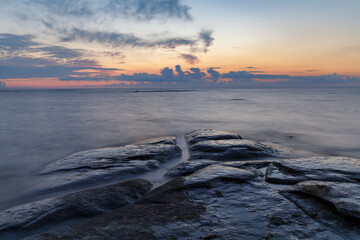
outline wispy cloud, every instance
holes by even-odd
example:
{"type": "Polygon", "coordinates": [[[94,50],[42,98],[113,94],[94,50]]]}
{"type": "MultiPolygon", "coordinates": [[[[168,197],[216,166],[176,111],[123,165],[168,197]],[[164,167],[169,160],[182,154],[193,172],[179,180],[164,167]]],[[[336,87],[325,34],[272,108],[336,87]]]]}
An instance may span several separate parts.
{"type": "Polygon", "coordinates": [[[44,47],[36,48],[40,51],[42,51],[50,57],[54,58],[67,59],[71,59],[78,58],[83,56],[83,52],[82,54],[81,50],[75,49],[71,49],[59,46],[46,46],[48,47],[44,47]]]}
{"type": "Polygon", "coordinates": [[[192,54],[181,54],[180,57],[186,61],[184,62],[186,62],[192,65],[199,62],[199,58],[196,56],[192,54]]]}
{"type": "Polygon", "coordinates": [[[209,47],[212,45],[214,40],[215,40],[213,36],[211,35],[213,35],[213,31],[209,30],[202,30],[199,34],[199,39],[202,41],[204,45],[203,50],[205,53],[207,52],[209,47]]]}
{"type": "Polygon", "coordinates": [[[135,35],[131,33],[104,32],[102,31],[90,31],[78,29],[75,28],[65,33],[65,36],[60,39],[65,42],[79,40],[92,43],[93,42],[102,44],[110,46],[115,48],[120,46],[125,47],[150,48],[175,48],[179,46],[190,46],[195,44],[197,40],[195,39],[176,37],[172,38],[158,39],[146,39],[135,35]]]}
{"type": "Polygon", "coordinates": [[[24,2],[28,5],[36,7],[47,12],[49,16],[55,16],[52,18],[48,18],[47,20],[55,19],[56,17],[73,16],[79,18],[87,18],[102,19],[106,16],[114,18],[118,17],[127,19],[132,18],[138,21],[146,21],[154,19],[172,19],[191,20],[192,18],[189,12],[190,7],[178,0],[130,0],[132,1],[124,0],[105,0],[101,1],[93,0],[76,0],[78,1],[68,0],[57,1],[49,0],[29,0],[24,2]]]}
{"type": "Polygon", "coordinates": [[[35,37],[32,35],[19,35],[4,33],[0,33],[0,51],[13,52],[21,50],[23,50],[31,48],[31,47],[39,45],[40,44],[34,41],[35,37]]]}

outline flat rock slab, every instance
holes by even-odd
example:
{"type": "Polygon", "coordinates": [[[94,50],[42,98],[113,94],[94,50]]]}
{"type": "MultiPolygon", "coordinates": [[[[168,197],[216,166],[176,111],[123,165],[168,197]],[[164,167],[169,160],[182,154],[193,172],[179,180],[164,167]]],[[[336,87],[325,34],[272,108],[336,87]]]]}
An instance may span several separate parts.
{"type": "Polygon", "coordinates": [[[356,218],[360,221],[360,184],[354,183],[339,183],[319,181],[307,181],[296,184],[293,188],[291,188],[283,191],[294,192],[299,192],[307,194],[312,195],[331,204],[336,208],[338,212],[356,218]]]}
{"type": "Polygon", "coordinates": [[[345,239],[341,234],[326,226],[315,221],[286,199],[267,185],[263,178],[258,176],[256,171],[247,170],[217,165],[212,165],[185,177],[179,177],[152,191],[134,205],[124,207],[80,224],[61,228],[50,232],[28,238],[31,239],[132,239],[240,239],[345,239]]]}
{"type": "Polygon", "coordinates": [[[233,161],[246,160],[254,158],[271,157],[283,157],[289,154],[286,150],[272,144],[258,143],[253,141],[241,139],[239,135],[222,131],[219,131],[208,129],[198,130],[186,134],[185,138],[189,146],[189,150],[190,160],[206,159],[220,161],[233,161]]]}
{"type": "Polygon", "coordinates": [[[275,161],[266,169],[266,181],[271,183],[286,184],[293,184],[304,181],[313,180],[317,180],[337,182],[360,182],[360,160],[358,159],[342,157],[312,157],[308,158],[288,159],[280,161],[275,161]]]}
{"type": "Polygon", "coordinates": [[[359,184],[347,183],[340,183],[317,181],[307,181],[299,183],[294,186],[286,188],[280,191],[282,195],[292,202],[309,216],[318,222],[330,227],[340,234],[346,239],[360,239],[359,198],[359,184]]]}
{"type": "Polygon", "coordinates": [[[218,161],[202,159],[201,160],[193,161],[185,161],[168,170],[166,173],[167,176],[177,177],[180,176],[185,176],[195,172],[208,166],[215,164],[219,164],[219,162],[218,161]]]}
{"type": "Polygon", "coordinates": [[[208,140],[216,140],[235,139],[242,139],[240,135],[237,134],[224,131],[215,130],[211,129],[199,129],[186,134],[185,137],[186,142],[191,146],[192,145],[198,142],[208,140]]]}
{"type": "Polygon", "coordinates": [[[76,184],[105,180],[110,178],[140,173],[152,170],[159,167],[160,162],[167,161],[181,156],[181,149],[175,145],[176,137],[164,137],[147,140],[143,140],[141,144],[135,144],[118,147],[106,148],[90,150],[76,153],[62,159],[56,161],[49,164],[39,173],[43,179],[42,183],[35,187],[41,190],[47,190],[70,186],[76,184]]]}
{"type": "Polygon", "coordinates": [[[81,219],[93,217],[119,208],[128,205],[132,204],[147,193],[151,189],[152,185],[148,180],[137,179],[139,180],[131,180],[124,182],[103,187],[91,189],[60,197],[50,198],[35,202],[22,205],[0,212],[0,234],[10,230],[32,230],[46,226],[47,227],[75,219],[81,219]]]}

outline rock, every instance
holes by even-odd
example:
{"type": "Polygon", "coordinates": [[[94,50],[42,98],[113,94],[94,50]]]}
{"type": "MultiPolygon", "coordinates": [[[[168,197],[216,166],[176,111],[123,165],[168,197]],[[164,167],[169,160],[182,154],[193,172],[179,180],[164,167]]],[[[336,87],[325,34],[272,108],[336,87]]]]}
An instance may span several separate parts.
{"type": "Polygon", "coordinates": [[[176,137],[172,136],[168,136],[164,137],[158,137],[142,140],[136,142],[135,144],[168,144],[175,145],[176,143],[176,137]]]}
{"type": "Polygon", "coordinates": [[[46,199],[31,203],[26,204],[11,208],[0,213],[0,235],[6,231],[19,229],[19,230],[40,228],[45,226],[47,227],[61,223],[63,226],[66,221],[77,219],[82,219],[96,216],[119,208],[128,205],[132,204],[147,193],[151,189],[152,185],[149,181],[140,179],[138,180],[132,180],[103,187],[91,189],[64,196],[46,199]]]}
{"type": "Polygon", "coordinates": [[[247,160],[251,158],[274,157],[274,156],[281,157],[287,156],[289,153],[284,149],[282,149],[274,144],[266,143],[259,143],[248,140],[243,140],[239,135],[222,131],[219,131],[208,129],[198,130],[186,134],[185,138],[189,146],[189,150],[190,160],[206,159],[220,161],[232,161],[247,160]]]}
{"type": "Polygon", "coordinates": [[[312,157],[310,158],[289,159],[280,161],[275,161],[266,169],[266,181],[271,183],[286,184],[294,184],[302,181],[313,180],[317,180],[339,182],[360,182],[360,160],[358,159],[341,157],[312,157]]]}
{"type": "Polygon", "coordinates": [[[41,190],[48,190],[65,187],[76,184],[82,183],[93,182],[106,179],[145,172],[159,167],[159,163],[172,159],[177,158],[181,156],[181,150],[174,142],[175,137],[165,137],[161,138],[146,140],[141,144],[126,145],[119,147],[105,148],[85,151],[76,153],[64,158],[48,164],[40,173],[44,179],[41,184],[35,187],[41,190]]]}
{"type": "Polygon", "coordinates": [[[233,180],[240,181],[245,181],[253,178],[257,175],[253,172],[237,168],[223,166],[221,165],[212,165],[214,166],[209,166],[190,175],[184,178],[185,179],[184,184],[186,185],[202,183],[219,179],[233,180]]]}
{"type": "Polygon", "coordinates": [[[287,189],[286,191],[299,192],[312,195],[333,205],[337,210],[339,212],[346,215],[351,216],[360,220],[360,184],[356,183],[338,183],[330,182],[310,181],[306,181],[297,184],[292,188],[287,189]]]}
{"type": "Polygon", "coordinates": [[[50,232],[28,238],[29,239],[115,239],[246,239],[267,239],[271,237],[275,239],[344,239],[339,232],[315,221],[290,202],[267,185],[262,177],[258,176],[257,172],[229,167],[225,167],[217,164],[205,168],[185,177],[179,177],[152,191],[134,205],[124,207],[82,223],[57,229],[50,232]]]}
{"type": "Polygon", "coordinates": [[[185,137],[186,141],[190,146],[198,142],[208,140],[216,140],[235,139],[241,139],[241,136],[237,134],[221,131],[209,129],[199,129],[186,134],[185,137]]]}
{"type": "Polygon", "coordinates": [[[221,161],[232,161],[247,160],[253,158],[280,156],[281,154],[281,150],[263,144],[248,140],[236,139],[234,140],[208,140],[199,142],[194,144],[189,147],[190,159],[188,160],[207,159],[221,161]]]}
{"type": "Polygon", "coordinates": [[[183,162],[172,168],[167,171],[166,174],[168,176],[178,177],[179,176],[185,176],[195,172],[196,171],[204,168],[210,165],[216,164],[220,163],[218,161],[208,160],[199,160],[195,161],[187,161],[183,162]]]}
{"type": "Polygon", "coordinates": [[[360,223],[359,219],[360,213],[359,184],[349,183],[340,183],[317,181],[307,181],[299,183],[294,186],[281,190],[280,193],[285,197],[292,202],[309,216],[318,222],[328,226],[340,233],[346,239],[360,239],[360,223]]]}

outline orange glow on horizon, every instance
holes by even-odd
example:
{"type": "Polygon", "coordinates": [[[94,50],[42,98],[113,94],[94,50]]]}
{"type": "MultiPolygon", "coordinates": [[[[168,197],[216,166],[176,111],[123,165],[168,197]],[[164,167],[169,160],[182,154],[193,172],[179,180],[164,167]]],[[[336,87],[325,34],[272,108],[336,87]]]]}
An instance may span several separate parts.
{"type": "Polygon", "coordinates": [[[97,87],[111,85],[119,85],[119,88],[122,84],[127,86],[139,84],[139,82],[131,81],[119,81],[117,80],[105,81],[61,81],[56,78],[30,78],[28,79],[2,79],[2,81],[6,83],[6,87],[10,87],[19,88],[23,87],[28,88],[65,88],[88,87],[97,87]]]}

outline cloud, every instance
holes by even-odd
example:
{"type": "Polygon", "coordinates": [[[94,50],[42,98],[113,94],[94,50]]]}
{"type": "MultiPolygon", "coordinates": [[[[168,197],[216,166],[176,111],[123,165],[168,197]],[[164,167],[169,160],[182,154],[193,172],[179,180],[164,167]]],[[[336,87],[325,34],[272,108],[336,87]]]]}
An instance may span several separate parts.
{"type": "Polygon", "coordinates": [[[26,49],[30,49],[31,47],[39,45],[40,44],[34,41],[35,37],[34,35],[18,35],[6,33],[0,33],[0,50],[5,51],[12,52],[26,49]]]}
{"type": "Polygon", "coordinates": [[[208,68],[207,71],[210,75],[209,79],[213,81],[218,81],[218,80],[221,76],[221,75],[218,71],[214,70],[219,68],[213,67],[212,68],[208,68]]]}
{"type": "Polygon", "coordinates": [[[115,81],[113,80],[122,81],[144,83],[171,83],[175,82],[180,83],[188,83],[190,84],[195,81],[203,80],[207,73],[201,71],[199,68],[191,68],[187,71],[183,71],[180,65],[175,65],[175,73],[173,68],[166,67],[161,69],[159,74],[151,74],[143,72],[142,73],[126,74],[122,74],[113,76],[105,75],[99,75],[91,77],[74,77],[68,76],[60,78],[60,80],[67,81],[74,81],[72,80],[81,81],[115,81]]]}
{"type": "Polygon", "coordinates": [[[166,48],[173,49],[179,46],[188,46],[195,45],[199,39],[194,39],[177,37],[160,39],[156,39],[154,38],[150,39],[146,39],[135,35],[131,33],[120,33],[112,32],[94,31],[90,31],[78,29],[75,28],[65,33],[66,36],[61,38],[62,41],[67,42],[71,41],[80,40],[87,42],[93,43],[93,42],[107,45],[115,48],[118,47],[150,48],[166,48]]]}
{"type": "Polygon", "coordinates": [[[179,56],[183,59],[188,63],[192,65],[199,62],[199,58],[197,56],[190,54],[182,54],[179,56]]]}
{"type": "Polygon", "coordinates": [[[111,57],[115,57],[119,59],[124,59],[125,57],[125,56],[122,52],[112,51],[105,51],[103,52],[105,56],[111,57]]]}
{"type": "Polygon", "coordinates": [[[311,70],[306,70],[306,72],[315,72],[320,70],[316,70],[310,69],[311,70]]]}
{"type": "Polygon", "coordinates": [[[0,88],[6,87],[5,86],[5,82],[0,81],[0,88]]]}
{"type": "Polygon", "coordinates": [[[102,68],[96,60],[86,58],[86,51],[79,49],[71,49],[60,46],[55,46],[45,45],[35,41],[35,36],[31,35],[0,34],[0,50],[1,54],[0,63],[0,79],[14,79],[37,78],[67,78],[76,76],[80,78],[96,76],[107,76],[109,72],[118,71],[122,69],[102,68]]]}
{"type": "Polygon", "coordinates": [[[86,58],[90,55],[87,51],[80,49],[72,49],[60,46],[45,45],[34,40],[36,36],[30,35],[0,34],[0,54],[1,52],[0,65],[3,66],[34,67],[54,66],[59,65],[65,65],[73,67],[99,67],[98,61],[86,58]]]}
{"type": "Polygon", "coordinates": [[[213,41],[216,40],[212,37],[213,31],[209,30],[202,30],[199,34],[199,39],[203,42],[204,46],[203,50],[205,53],[207,52],[209,47],[213,44],[213,41]]]}
{"type": "Polygon", "coordinates": [[[67,59],[72,59],[82,57],[83,55],[80,50],[72,49],[67,48],[59,46],[49,46],[45,47],[41,47],[36,49],[45,53],[49,56],[54,58],[67,59]]]}
{"type": "Polygon", "coordinates": [[[80,26],[84,23],[90,23],[95,24],[99,23],[108,24],[112,23],[118,19],[132,20],[142,22],[152,20],[165,20],[174,19],[186,21],[191,20],[190,7],[179,0],[106,0],[99,1],[95,0],[64,0],[60,1],[56,0],[24,0],[24,1],[15,1],[16,11],[12,14],[22,20],[35,19],[49,29],[60,28],[65,26],[63,22],[57,19],[67,19],[66,23],[74,24],[80,26]]]}

